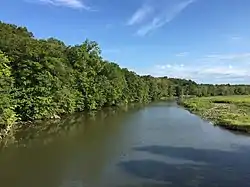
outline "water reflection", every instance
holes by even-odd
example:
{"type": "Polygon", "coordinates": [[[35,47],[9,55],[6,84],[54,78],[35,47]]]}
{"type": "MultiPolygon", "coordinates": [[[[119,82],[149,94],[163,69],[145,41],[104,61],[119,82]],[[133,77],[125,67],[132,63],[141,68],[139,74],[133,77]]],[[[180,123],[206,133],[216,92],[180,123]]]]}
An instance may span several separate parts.
{"type": "Polygon", "coordinates": [[[249,160],[250,154],[249,149],[244,149],[228,151],[209,149],[197,149],[190,147],[154,146],[148,146],[144,147],[138,147],[133,150],[146,152],[169,158],[170,157],[185,160],[194,161],[194,163],[187,164],[186,162],[181,162],[178,164],[172,162],[152,160],[148,159],[142,160],[135,160],[122,162],[118,165],[129,173],[138,177],[155,180],[156,181],[167,182],[172,184],[168,186],[178,187],[181,186],[198,186],[209,187],[213,186],[220,187],[225,187],[246,186],[250,185],[250,173],[249,169],[250,165],[249,160]]]}
{"type": "Polygon", "coordinates": [[[129,185],[125,185],[117,186],[118,187],[166,187],[166,183],[162,184],[149,182],[144,184],[140,184],[132,185],[134,184],[129,185]]]}
{"type": "Polygon", "coordinates": [[[0,179],[3,186],[8,187],[69,187],[73,186],[82,187],[96,187],[102,174],[103,170],[116,152],[119,144],[121,122],[128,116],[141,108],[138,104],[133,106],[125,107],[107,108],[101,111],[96,111],[88,113],[78,113],[71,116],[66,116],[60,120],[51,120],[43,122],[39,122],[25,126],[19,126],[19,128],[13,136],[16,140],[16,143],[1,151],[0,158],[0,179]]]}
{"type": "Polygon", "coordinates": [[[129,105],[116,107],[109,107],[102,109],[104,110],[86,112],[76,113],[72,115],[62,117],[62,119],[39,121],[35,122],[37,123],[32,123],[20,124],[15,127],[10,135],[4,141],[0,142],[0,149],[11,145],[22,147],[23,146],[27,147],[30,143],[34,144],[36,142],[40,143],[47,144],[51,142],[60,136],[64,136],[73,132],[78,132],[78,130],[85,128],[89,125],[94,122],[103,123],[109,123],[111,119],[112,121],[120,119],[123,115],[124,118],[126,113],[131,113],[143,107],[142,105],[136,104],[129,105]]]}

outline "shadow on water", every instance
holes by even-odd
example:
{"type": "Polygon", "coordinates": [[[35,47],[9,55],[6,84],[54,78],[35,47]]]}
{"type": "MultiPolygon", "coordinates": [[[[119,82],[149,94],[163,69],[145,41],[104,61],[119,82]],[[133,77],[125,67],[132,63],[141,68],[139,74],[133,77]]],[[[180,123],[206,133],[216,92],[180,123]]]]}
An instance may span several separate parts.
{"type": "Polygon", "coordinates": [[[137,177],[149,179],[159,182],[166,182],[170,186],[177,187],[184,186],[221,187],[250,186],[250,173],[249,169],[250,165],[249,161],[250,155],[248,147],[242,150],[228,151],[209,149],[198,149],[187,147],[156,146],[147,146],[145,147],[139,147],[134,149],[137,151],[142,151],[161,156],[167,160],[165,161],[159,161],[150,159],[121,162],[119,166],[127,172],[137,177]],[[167,158],[181,159],[179,163],[170,162],[167,158]],[[183,160],[192,161],[191,163],[183,162],[183,160]]]}

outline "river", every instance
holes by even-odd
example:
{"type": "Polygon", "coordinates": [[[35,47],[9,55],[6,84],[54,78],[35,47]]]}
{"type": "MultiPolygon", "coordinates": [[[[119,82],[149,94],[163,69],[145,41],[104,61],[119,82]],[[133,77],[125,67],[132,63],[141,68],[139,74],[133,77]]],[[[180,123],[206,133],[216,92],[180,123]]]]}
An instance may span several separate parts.
{"type": "Polygon", "coordinates": [[[160,102],[141,107],[126,108],[122,110],[114,109],[108,109],[92,114],[77,114],[67,117],[59,122],[44,122],[19,131],[15,136],[16,143],[0,152],[0,179],[2,187],[164,187],[223,187],[250,186],[250,140],[248,136],[230,132],[214,126],[187,111],[173,102],[160,102]]]}

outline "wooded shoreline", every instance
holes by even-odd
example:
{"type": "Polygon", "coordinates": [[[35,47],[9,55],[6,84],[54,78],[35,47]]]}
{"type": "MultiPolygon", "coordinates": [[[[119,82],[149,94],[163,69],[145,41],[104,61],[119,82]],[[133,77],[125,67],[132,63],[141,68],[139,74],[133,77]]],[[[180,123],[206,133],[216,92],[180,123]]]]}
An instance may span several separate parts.
{"type": "Polygon", "coordinates": [[[100,48],[97,42],[86,39],[82,44],[71,46],[55,38],[41,39],[36,39],[33,34],[25,27],[21,27],[11,24],[0,22],[0,129],[0,139],[10,129],[12,125],[18,122],[22,122],[49,119],[76,112],[96,110],[100,109],[104,107],[124,105],[132,103],[147,103],[158,100],[162,98],[179,97],[183,95],[204,96],[231,95],[243,95],[250,94],[250,85],[235,85],[225,84],[221,85],[203,84],[198,84],[191,80],[163,77],[154,77],[150,75],[141,76],[125,68],[121,68],[118,64],[103,59],[100,48]]]}

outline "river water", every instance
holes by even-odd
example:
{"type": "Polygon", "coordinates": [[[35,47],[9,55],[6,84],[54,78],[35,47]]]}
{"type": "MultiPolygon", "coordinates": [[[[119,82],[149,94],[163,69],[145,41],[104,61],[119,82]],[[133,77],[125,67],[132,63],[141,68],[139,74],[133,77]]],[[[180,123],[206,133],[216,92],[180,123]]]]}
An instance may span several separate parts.
{"type": "Polygon", "coordinates": [[[234,133],[214,126],[187,111],[173,102],[152,103],[148,106],[119,109],[107,109],[93,114],[78,114],[64,119],[59,122],[45,122],[34,125],[26,129],[22,128],[15,136],[17,143],[0,152],[0,187],[143,187],[198,187],[225,187],[250,186],[250,140],[248,136],[234,133]]]}

